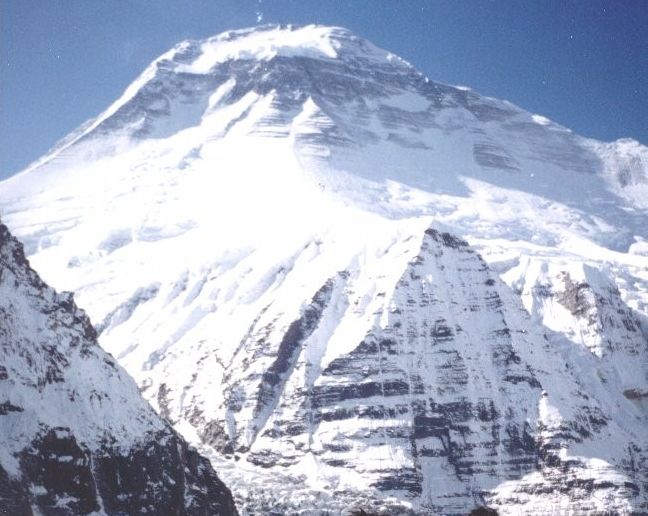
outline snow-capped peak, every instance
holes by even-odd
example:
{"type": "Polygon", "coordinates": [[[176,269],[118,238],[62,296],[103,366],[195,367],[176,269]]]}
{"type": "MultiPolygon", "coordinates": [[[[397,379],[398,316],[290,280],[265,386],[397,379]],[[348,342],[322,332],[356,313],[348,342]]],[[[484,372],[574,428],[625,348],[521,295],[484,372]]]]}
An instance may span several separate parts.
{"type": "Polygon", "coordinates": [[[630,142],[600,143],[581,137],[543,117],[468,89],[436,83],[392,55],[339,28],[265,26],[182,43],[155,61],[113,106],[30,172],[0,183],[0,209],[45,278],[60,289],[74,291],[101,332],[101,341],[136,379],[145,397],[191,441],[228,454],[233,477],[247,487],[271,470],[271,502],[255,491],[254,512],[298,512],[300,503],[321,498],[348,507],[372,492],[372,504],[357,509],[379,510],[382,496],[424,512],[465,513],[494,494],[493,504],[560,508],[566,470],[607,480],[588,484],[568,500],[573,511],[606,509],[619,502],[645,510],[647,469],[633,467],[648,457],[645,420],[648,301],[646,147],[630,142]],[[546,389],[557,425],[548,426],[540,389],[546,389]]]}
{"type": "Polygon", "coordinates": [[[179,67],[178,71],[189,73],[207,73],[217,64],[230,60],[251,59],[261,61],[266,61],[276,57],[305,57],[319,59],[331,59],[344,58],[349,56],[370,58],[376,60],[387,60],[391,54],[382,50],[344,28],[317,25],[293,26],[266,25],[261,27],[226,32],[201,42],[185,42],[178,48],[182,50],[198,46],[199,56],[190,62],[179,67]]]}

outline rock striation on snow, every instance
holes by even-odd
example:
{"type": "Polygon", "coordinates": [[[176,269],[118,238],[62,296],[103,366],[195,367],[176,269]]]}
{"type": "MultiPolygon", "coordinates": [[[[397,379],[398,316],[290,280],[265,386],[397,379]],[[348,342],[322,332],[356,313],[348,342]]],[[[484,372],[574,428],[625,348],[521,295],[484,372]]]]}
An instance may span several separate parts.
{"type": "Polygon", "coordinates": [[[46,515],[117,514],[237,515],[231,494],[208,463],[141,399],[135,383],[97,343],[97,335],[85,313],[76,306],[71,293],[57,293],[47,286],[31,268],[20,245],[0,223],[0,513],[16,516],[38,514],[46,515]]]}
{"type": "Polygon", "coordinates": [[[264,26],[181,43],[154,61],[110,108],[71,134],[38,162],[0,185],[0,210],[5,221],[24,242],[31,262],[59,290],[73,291],[99,330],[99,340],[136,380],[144,397],[223,473],[242,509],[251,514],[315,514],[360,511],[381,514],[463,514],[486,507],[504,514],[648,513],[648,148],[631,140],[604,143],[584,138],[541,116],[465,88],[433,82],[408,63],[339,27],[264,26]]]}

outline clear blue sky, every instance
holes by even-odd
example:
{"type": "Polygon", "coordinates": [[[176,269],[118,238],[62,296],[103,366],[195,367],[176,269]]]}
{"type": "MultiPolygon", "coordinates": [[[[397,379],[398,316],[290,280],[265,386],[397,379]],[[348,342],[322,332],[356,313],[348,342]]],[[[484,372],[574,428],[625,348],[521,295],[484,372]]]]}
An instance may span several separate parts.
{"type": "Polygon", "coordinates": [[[207,37],[228,29],[246,27],[262,23],[316,23],[345,26],[369,40],[404,57],[433,80],[470,86],[478,92],[512,101],[530,111],[540,113],[584,135],[606,140],[630,136],[648,145],[648,0],[575,1],[366,0],[362,1],[303,0],[0,0],[0,179],[18,171],[48,150],[56,141],[112,103],[149,62],[182,39],[207,37]]]}

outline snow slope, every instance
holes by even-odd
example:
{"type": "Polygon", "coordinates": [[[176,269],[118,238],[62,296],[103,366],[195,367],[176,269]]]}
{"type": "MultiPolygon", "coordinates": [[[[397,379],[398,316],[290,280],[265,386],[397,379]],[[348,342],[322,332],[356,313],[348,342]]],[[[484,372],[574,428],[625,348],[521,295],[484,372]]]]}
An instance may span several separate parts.
{"type": "Polygon", "coordinates": [[[482,505],[497,507],[501,514],[648,510],[647,424],[648,370],[648,149],[630,140],[604,143],[586,139],[543,117],[469,90],[431,81],[406,62],[341,28],[264,26],[181,43],[153,62],[114,105],[72,134],[34,165],[0,184],[0,214],[24,243],[34,267],[56,288],[73,291],[100,332],[99,340],[135,378],[146,399],[192,443],[199,445],[225,475],[243,509],[253,513],[355,509],[422,514],[462,514],[482,505]]]}

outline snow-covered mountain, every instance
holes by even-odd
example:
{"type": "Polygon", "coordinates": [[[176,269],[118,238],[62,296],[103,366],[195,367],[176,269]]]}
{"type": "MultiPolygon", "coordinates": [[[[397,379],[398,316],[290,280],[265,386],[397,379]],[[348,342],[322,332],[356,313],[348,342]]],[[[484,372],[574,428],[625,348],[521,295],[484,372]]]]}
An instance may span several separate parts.
{"type": "Polygon", "coordinates": [[[0,224],[0,513],[15,516],[31,515],[130,514],[217,515],[229,516],[237,514],[231,494],[219,479],[207,459],[199,456],[141,397],[134,382],[96,342],[97,335],[88,318],[75,304],[71,292],[57,293],[45,284],[30,266],[24,255],[22,245],[15,240],[4,225],[0,224]]]}
{"type": "Polygon", "coordinates": [[[100,333],[99,340],[135,378],[145,398],[189,440],[212,458],[245,512],[256,514],[359,510],[390,514],[463,514],[485,505],[505,514],[648,512],[648,148],[631,140],[604,143],[586,139],[545,118],[464,88],[432,82],[403,60],[340,28],[265,26],[182,43],[154,61],[112,106],[69,136],[38,162],[0,185],[0,215],[25,245],[34,267],[57,289],[73,291],[100,333]]]}

